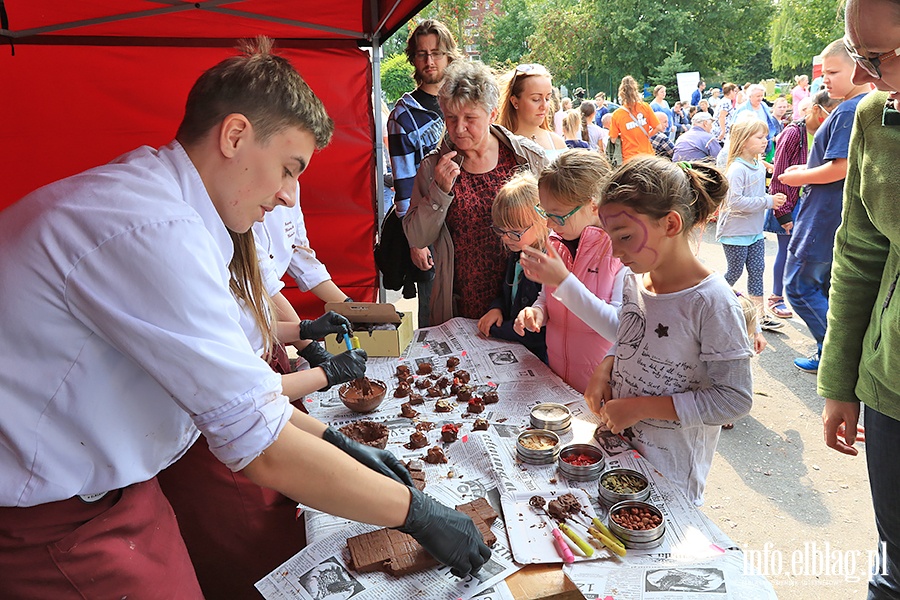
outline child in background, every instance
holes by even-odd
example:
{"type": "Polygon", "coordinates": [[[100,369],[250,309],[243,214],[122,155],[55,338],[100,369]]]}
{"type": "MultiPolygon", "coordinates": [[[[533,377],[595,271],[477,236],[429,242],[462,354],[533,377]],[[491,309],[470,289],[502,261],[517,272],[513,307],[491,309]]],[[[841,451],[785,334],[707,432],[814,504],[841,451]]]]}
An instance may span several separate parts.
{"type": "Polygon", "coordinates": [[[566,146],[571,149],[590,149],[590,144],[582,139],[582,120],[580,110],[571,110],[566,112],[563,121],[563,130],[566,146]]]}
{"type": "Polygon", "coordinates": [[[696,225],[703,225],[727,194],[727,182],[719,170],[702,162],[676,163],[655,157],[639,157],[621,166],[603,189],[599,216],[612,242],[614,255],[633,271],[625,277],[616,348],[595,372],[584,396],[590,408],[614,434],[630,429],[631,444],[697,505],[702,504],[704,488],[722,426],[748,413],[752,403],[751,350],[747,336],[735,333],[745,330],[744,318],[735,293],[722,276],[709,270],[693,253],[690,234],[696,225]]]}
{"type": "Polygon", "coordinates": [[[808,158],[808,134],[813,135],[841,100],[831,98],[826,90],[820,90],[816,95],[811,109],[807,111],[805,118],[788,124],[777,138],[771,184],[769,189],[770,193],[784,193],[787,200],[779,209],[770,209],[766,211],[765,231],[777,234],[778,249],[773,268],[773,292],[768,299],[768,308],[776,316],[782,318],[790,318],[794,315],[784,302],[784,270],[795,212],[799,199],[801,188],[784,184],[778,177],[793,165],[805,165],[808,158]]]}
{"type": "MultiPolygon", "coordinates": [[[[759,323],[759,317],[757,308],[751,300],[746,296],[735,290],[745,321],[746,329],[749,341],[753,350],[754,354],[758,355],[764,350],[767,345],[767,341],[762,333],[759,323]]],[[[727,423],[722,425],[722,429],[729,430],[734,428],[734,423],[727,423]]]]}
{"type": "Polygon", "coordinates": [[[514,326],[516,333],[536,332],[546,325],[546,337],[549,365],[569,386],[583,393],[593,371],[605,356],[614,339],[618,321],[618,305],[621,297],[622,265],[613,255],[609,237],[600,227],[598,213],[599,193],[609,173],[608,162],[597,153],[568,150],[542,172],[539,182],[540,204],[535,208],[553,230],[546,253],[524,247],[521,261],[526,277],[545,286],[534,305],[523,309],[517,316],[514,326]]]}
{"type": "Polygon", "coordinates": [[[500,295],[491,305],[489,311],[478,321],[478,328],[482,335],[520,342],[543,361],[547,363],[547,353],[544,330],[526,331],[524,337],[519,336],[513,329],[514,320],[521,310],[535,303],[541,290],[541,284],[524,277],[520,257],[523,248],[528,247],[543,251],[547,245],[548,232],[546,221],[535,210],[539,200],[537,179],[528,171],[516,175],[499,190],[492,207],[492,231],[499,236],[505,245],[511,252],[508,258],[504,282],[500,295]]]}
{"type": "Polygon", "coordinates": [[[765,239],[763,230],[767,208],[780,208],[786,201],[785,193],[766,194],[766,171],[770,166],[758,158],[767,146],[768,125],[755,118],[740,119],[732,127],[727,165],[728,195],[719,212],[716,230],[716,238],[723,246],[728,266],[725,279],[732,287],[740,277],[746,264],[748,276],[748,295],[757,306],[761,316],[760,324],[763,330],[773,330],[781,328],[783,324],[766,315],[763,306],[763,278],[765,263],[765,239]]]}

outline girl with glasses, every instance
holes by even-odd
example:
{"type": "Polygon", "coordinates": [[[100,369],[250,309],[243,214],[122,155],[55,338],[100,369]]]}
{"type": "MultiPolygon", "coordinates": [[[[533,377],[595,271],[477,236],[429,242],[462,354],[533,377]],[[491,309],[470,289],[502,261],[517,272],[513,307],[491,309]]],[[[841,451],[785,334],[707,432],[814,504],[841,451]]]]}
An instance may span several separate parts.
{"type": "Polygon", "coordinates": [[[552,130],[549,123],[554,114],[552,110],[552,78],[546,68],[538,64],[524,64],[518,66],[501,80],[501,92],[498,117],[496,123],[516,134],[531,140],[543,148],[549,160],[553,160],[567,148],[564,139],[552,130]]]}
{"type": "Polygon", "coordinates": [[[617,308],[621,300],[621,282],[624,275],[621,262],[613,256],[609,237],[600,227],[598,213],[599,193],[609,173],[608,162],[598,154],[581,150],[569,150],[543,170],[539,182],[540,205],[535,207],[536,212],[545,218],[552,232],[546,254],[533,248],[524,248],[521,260],[526,277],[545,286],[534,305],[523,309],[516,318],[514,329],[520,335],[539,331],[545,326],[549,366],[570,386],[583,393],[594,369],[600,364],[610,347],[618,325],[617,308]]]}
{"type": "Polygon", "coordinates": [[[541,289],[541,284],[530,280],[524,276],[520,258],[523,248],[528,247],[542,251],[546,248],[548,233],[546,222],[534,209],[539,200],[537,178],[531,173],[524,172],[516,175],[499,190],[492,206],[492,230],[510,252],[507,258],[505,278],[499,295],[491,305],[489,311],[478,321],[478,330],[485,336],[520,342],[543,361],[547,363],[547,357],[544,331],[526,332],[524,338],[513,331],[514,320],[521,310],[535,303],[541,289]]]}
{"type": "MultiPolygon", "coordinates": [[[[897,202],[897,191],[900,187],[900,115],[896,101],[900,98],[900,61],[890,56],[900,44],[900,3],[889,0],[849,0],[845,6],[846,39],[854,61],[853,84],[876,86],[878,91],[861,100],[855,114],[848,155],[841,224],[836,233],[829,299],[828,323],[818,376],[817,394],[826,398],[823,419],[826,445],[852,457],[859,453],[855,443],[863,440],[878,537],[876,566],[869,581],[869,600],[900,597],[900,520],[897,509],[896,483],[900,477],[900,388],[896,385],[900,364],[900,309],[896,289],[900,271],[900,209],[897,202]],[[865,438],[859,434],[860,403],[864,403],[865,438]]],[[[846,469],[861,468],[848,463],[846,469]]]]}
{"type": "Polygon", "coordinates": [[[751,348],[740,303],[730,285],[697,258],[692,243],[695,226],[702,226],[727,194],[728,182],[719,170],[702,162],[676,163],[657,157],[640,157],[626,163],[615,172],[603,190],[598,215],[610,237],[614,255],[632,271],[624,277],[623,296],[614,354],[605,359],[593,377],[584,398],[608,430],[618,434],[628,429],[631,443],[696,505],[700,504],[722,426],[748,413],[752,404],[751,348]]]}

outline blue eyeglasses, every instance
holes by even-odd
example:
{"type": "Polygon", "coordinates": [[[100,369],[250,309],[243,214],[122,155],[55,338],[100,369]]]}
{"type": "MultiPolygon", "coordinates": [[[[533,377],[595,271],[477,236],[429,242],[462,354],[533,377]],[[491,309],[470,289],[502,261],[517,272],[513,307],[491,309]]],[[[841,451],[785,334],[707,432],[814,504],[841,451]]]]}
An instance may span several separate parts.
{"type": "Polygon", "coordinates": [[[539,205],[535,205],[534,208],[537,213],[542,217],[551,221],[561,227],[565,225],[566,220],[579,211],[584,205],[580,205],[573,209],[565,215],[559,215],[548,213],[539,205]]]}

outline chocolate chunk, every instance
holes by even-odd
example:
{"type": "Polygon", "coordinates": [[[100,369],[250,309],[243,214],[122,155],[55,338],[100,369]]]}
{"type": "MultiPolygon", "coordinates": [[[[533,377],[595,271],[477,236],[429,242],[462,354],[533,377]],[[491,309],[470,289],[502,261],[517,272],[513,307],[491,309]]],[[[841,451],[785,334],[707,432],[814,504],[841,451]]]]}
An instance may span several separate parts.
{"type": "Polygon", "coordinates": [[[466,386],[462,386],[457,392],[457,402],[468,402],[472,397],[472,393],[471,389],[466,386]]]}
{"type": "Polygon", "coordinates": [[[484,411],[485,405],[481,398],[473,397],[468,402],[467,407],[469,413],[480,413],[484,411]]]}
{"type": "Polygon", "coordinates": [[[400,382],[395,390],[393,395],[397,398],[401,398],[409,396],[410,392],[410,387],[408,383],[404,382],[400,382]]]}
{"type": "Polygon", "coordinates": [[[422,375],[426,375],[432,373],[433,369],[432,363],[428,362],[419,363],[417,370],[417,374],[422,375]]]}
{"type": "Polygon", "coordinates": [[[481,418],[477,418],[474,422],[472,427],[473,431],[482,431],[487,430],[489,426],[489,422],[486,420],[481,418]]]}
{"type": "Polygon", "coordinates": [[[411,407],[410,403],[401,403],[401,409],[400,416],[411,419],[416,417],[419,413],[411,407]]]}
{"type": "Polygon", "coordinates": [[[431,386],[430,380],[426,378],[420,378],[415,381],[415,387],[419,389],[425,389],[431,386]]]}
{"type": "Polygon", "coordinates": [[[424,469],[424,465],[423,461],[415,459],[403,463],[405,467],[409,472],[413,481],[415,487],[421,491],[424,490],[426,483],[426,475],[424,469]]]}
{"type": "Polygon", "coordinates": [[[434,381],[435,381],[441,378],[441,374],[440,374],[436,372],[432,372],[427,375],[428,378],[434,381]]]}
{"type": "Polygon", "coordinates": [[[568,512],[558,500],[551,500],[547,506],[547,512],[554,518],[558,520],[563,520],[569,516],[568,512]]]}
{"type": "Polygon", "coordinates": [[[409,405],[419,405],[424,404],[424,398],[421,394],[415,393],[410,393],[409,398],[409,405]]]}
{"type": "Polygon", "coordinates": [[[447,360],[446,366],[448,370],[453,371],[460,363],[460,359],[457,357],[449,357],[447,360]]]}
{"type": "Polygon", "coordinates": [[[447,463],[446,457],[442,449],[438,446],[434,446],[428,449],[425,459],[424,459],[426,463],[432,464],[436,464],[447,463]]]}
{"type": "Polygon", "coordinates": [[[461,383],[466,384],[470,382],[470,373],[465,370],[459,370],[454,373],[454,377],[461,383]]]}
{"type": "Polygon", "coordinates": [[[434,427],[435,424],[432,422],[425,421],[421,421],[416,424],[416,429],[419,431],[431,431],[434,427]]]}
{"type": "Polygon", "coordinates": [[[428,439],[422,432],[416,431],[410,435],[410,439],[409,443],[403,445],[408,449],[417,449],[422,448],[428,445],[428,439]]]}
{"type": "Polygon", "coordinates": [[[448,443],[454,442],[458,439],[459,427],[458,425],[449,423],[442,426],[441,431],[441,437],[443,442],[448,443]]]}
{"type": "Polygon", "coordinates": [[[439,387],[435,386],[434,387],[430,387],[427,391],[427,396],[432,397],[440,397],[444,395],[442,390],[439,387]]]}
{"type": "Polygon", "coordinates": [[[396,376],[405,378],[407,376],[411,374],[410,369],[407,365],[399,365],[396,369],[396,376]]]}
{"type": "Polygon", "coordinates": [[[398,381],[404,383],[408,385],[412,385],[414,379],[413,375],[409,374],[410,375],[402,376],[398,377],[398,381]]]}
{"type": "Polygon", "coordinates": [[[442,376],[439,380],[438,378],[436,385],[442,388],[444,388],[448,387],[451,383],[450,379],[446,376],[442,376]]]}
{"type": "Polygon", "coordinates": [[[450,394],[453,395],[459,394],[458,393],[462,386],[455,380],[454,381],[450,386],[449,389],[450,394]]]}
{"type": "Polygon", "coordinates": [[[499,402],[499,397],[497,391],[487,391],[482,396],[484,404],[493,404],[499,402]]]}
{"type": "Polygon", "coordinates": [[[434,410],[435,412],[442,413],[451,412],[454,408],[452,404],[446,400],[442,399],[436,402],[434,410]]]}

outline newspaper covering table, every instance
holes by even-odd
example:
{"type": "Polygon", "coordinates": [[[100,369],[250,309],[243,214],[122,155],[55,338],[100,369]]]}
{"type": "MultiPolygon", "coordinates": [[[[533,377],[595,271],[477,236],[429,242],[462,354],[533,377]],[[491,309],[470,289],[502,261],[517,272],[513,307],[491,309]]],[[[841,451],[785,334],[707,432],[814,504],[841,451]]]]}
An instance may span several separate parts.
{"type": "MultiPolygon", "coordinates": [[[[564,567],[566,572],[588,599],[685,599],[701,593],[706,597],[758,600],[777,597],[768,581],[745,563],[741,550],[623,439],[606,431],[594,437],[599,421],[587,408],[583,399],[522,345],[479,336],[475,321],[457,318],[437,327],[418,330],[403,357],[369,359],[366,376],[387,382],[389,394],[375,412],[363,416],[348,410],[339,400],[336,389],[312,395],[307,405],[312,415],[337,427],[360,419],[383,422],[389,429],[388,449],[403,460],[422,457],[426,449],[410,450],[403,446],[422,421],[434,423],[436,430],[426,433],[431,445],[441,445],[449,462],[426,466],[426,493],[449,507],[483,497],[500,513],[500,493],[574,487],[584,489],[598,515],[605,519],[608,507],[600,504],[596,482],[568,481],[555,465],[527,465],[516,460],[515,441],[519,432],[529,425],[530,408],[545,401],[566,404],[573,413],[572,429],[560,437],[563,443],[592,443],[604,452],[608,468],[622,466],[645,474],[653,487],[649,501],[661,509],[668,523],[663,545],[651,550],[630,550],[623,560],[599,549],[592,560],[564,567]],[[469,372],[477,393],[495,389],[501,399],[476,415],[468,414],[466,405],[453,403],[451,412],[437,414],[433,409],[436,398],[426,398],[416,419],[400,417],[400,405],[409,398],[394,398],[396,366],[406,363],[414,374],[420,362],[431,362],[436,373],[446,374],[446,360],[452,356],[461,359],[458,368],[469,372]],[[460,424],[459,442],[440,444],[439,428],[444,423],[460,424]],[[488,431],[471,431],[476,416],[491,422],[488,431]]],[[[497,539],[492,558],[477,576],[463,581],[450,575],[448,567],[436,568],[398,578],[382,573],[355,574],[348,567],[347,538],[376,528],[305,509],[308,546],[257,583],[257,588],[267,600],[340,598],[373,599],[410,597],[431,599],[480,598],[504,600],[512,597],[503,580],[521,567],[513,562],[502,513],[492,527],[497,539]]]]}

